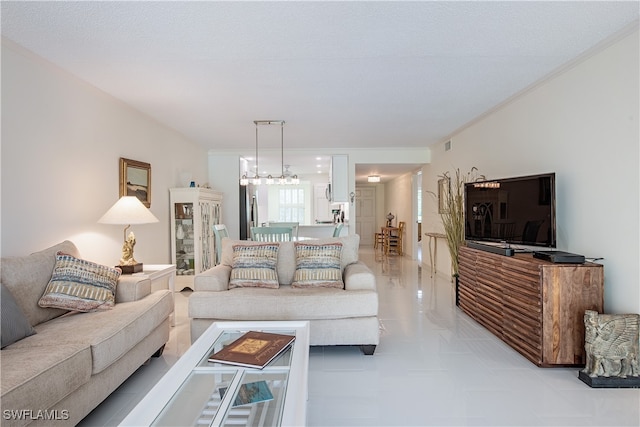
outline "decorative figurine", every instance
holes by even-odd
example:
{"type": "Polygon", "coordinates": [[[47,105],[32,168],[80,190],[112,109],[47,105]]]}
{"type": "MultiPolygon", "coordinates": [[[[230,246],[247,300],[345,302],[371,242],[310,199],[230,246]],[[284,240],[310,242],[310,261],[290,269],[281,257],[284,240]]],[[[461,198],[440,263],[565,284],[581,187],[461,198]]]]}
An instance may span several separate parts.
{"type": "Polygon", "coordinates": [[[135,237],[133,232],[130,232],[128,236],[123,245],[122,252],[122,257],[120,260],[120,265],[124,266],[127,265],[134,265],[138,264],[133,255],[134,247],[136,243],[135,237]]]}
{"type": "Polygon", "coordinates": [[[595,311],[587,310],[584,315],[585,335],[586,367],[581,371],[592,378],[599,377],[614,377],[625,378],[629,376],[637,378],[640,374],[638,360],[640,315],[636,314],[600,314],[595,311]]]}

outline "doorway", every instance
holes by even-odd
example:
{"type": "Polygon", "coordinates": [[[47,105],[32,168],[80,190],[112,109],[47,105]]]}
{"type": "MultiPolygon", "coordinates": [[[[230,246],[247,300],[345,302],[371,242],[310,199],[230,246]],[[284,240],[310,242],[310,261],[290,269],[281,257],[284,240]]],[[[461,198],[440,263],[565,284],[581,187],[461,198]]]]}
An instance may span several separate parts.
{"type": "Polygon", "coordinates": [[[422,237],[422,172],[421,170],[412,175],[412,214],[415,226],[413,230],[411,241],[412,249],[412,259],[422,262],[422,245],[421,243],[422,237]]]}
{"type": "Polygon", "coordinates": [[[376,192],[375,187],[367,186],[356,186],[355,193],[356,221],[356,232],[360,237],[360,246],[373,246],[374,240],[374,234],[376,230],[376,192]]]}

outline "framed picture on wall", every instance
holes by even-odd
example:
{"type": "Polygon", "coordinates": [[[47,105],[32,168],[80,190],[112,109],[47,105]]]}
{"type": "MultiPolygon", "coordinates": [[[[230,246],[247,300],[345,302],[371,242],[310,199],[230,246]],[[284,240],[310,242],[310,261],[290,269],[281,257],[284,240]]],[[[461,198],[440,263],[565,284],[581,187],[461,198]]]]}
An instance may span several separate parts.
{"type": "Polygon", "coordinates": [[[149,163],[132,160],[121,157],[119,162],[120,166],[119,193],[119,197],[128,196],[135,196],[148,208],[150,208],[151,182],[151,167],[149,163]]]}
{"type": "Polygon", "coordinates": [[[447,201],[449,197],[450,186],[450,182],[448,177],[446,177],[438,180],[438,213],[446,213],[448,209],[447,201]]]}

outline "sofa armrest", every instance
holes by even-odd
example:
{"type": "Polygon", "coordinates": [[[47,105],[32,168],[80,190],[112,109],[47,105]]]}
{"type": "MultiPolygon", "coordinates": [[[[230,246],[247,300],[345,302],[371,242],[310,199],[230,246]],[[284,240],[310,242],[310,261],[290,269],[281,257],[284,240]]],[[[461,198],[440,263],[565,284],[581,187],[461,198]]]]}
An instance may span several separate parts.
{"type": "Polygon", "coordinates": [[[231,269],[231,267],[226,265],[221,264],[194,276],[194,291],[225,291],[229,289],[229,284],[231,269]]]}
{"type": "Polygon", "coordinates": [[[347,265],[344,270],[344,276],[345,290],[376,290],[376,281],[375,276],[372,271],[367,265],[360,261],[347,265]]]}
{"type": "Polygon", "coordinates": [[[151,293],[151,280],[147,277],[141,277],[133,275],[121,275],[116,286],[116,303],[137,301],[145,297],[151,293]]]}

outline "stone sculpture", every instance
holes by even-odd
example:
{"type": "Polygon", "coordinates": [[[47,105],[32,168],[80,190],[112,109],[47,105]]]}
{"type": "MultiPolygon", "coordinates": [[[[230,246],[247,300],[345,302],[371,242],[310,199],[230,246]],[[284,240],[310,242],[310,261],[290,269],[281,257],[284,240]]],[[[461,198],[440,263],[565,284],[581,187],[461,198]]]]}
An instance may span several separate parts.
{"type": "Polygon", "coordinates": [[[636,314],[600,314],[595,311],[587,310],[584,317],[585,333],[586,366],[582,371],[590,377],[615,377],[626,378],[630,376],[636,377],[640,376],[638,360],[640,315],[636,314]]]}

